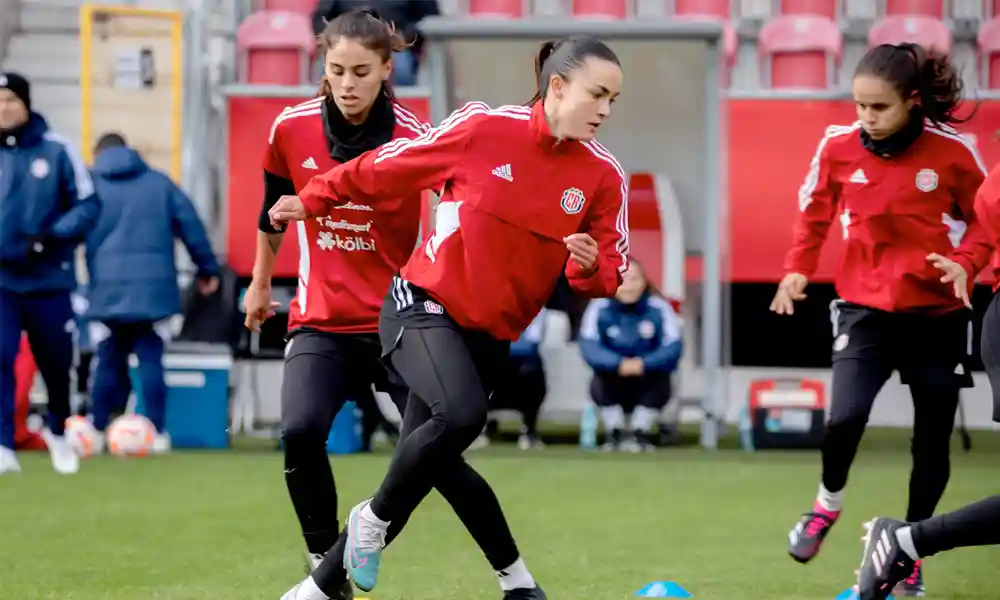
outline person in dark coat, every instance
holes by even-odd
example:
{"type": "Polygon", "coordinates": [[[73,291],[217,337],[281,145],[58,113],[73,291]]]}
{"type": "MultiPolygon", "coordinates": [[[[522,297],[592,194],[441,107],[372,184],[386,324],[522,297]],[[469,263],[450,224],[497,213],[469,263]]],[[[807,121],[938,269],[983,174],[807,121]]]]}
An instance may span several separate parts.
{"type": "Polygon", "coordinates": [[[181,312],[181,296],[174,250],[175,237],[183,242],[198,269],[197,283],[200,294],[213,294],[218,287],[220,268],[203,225],[191,201],[167,175],[148,166],[138,153],[119,134],[107,134],[100,139],[95,150],[94,183],[103,208],[100,220],[86,241],[87,264],[90,275],[87,319],[92,323],[91,341],[96,345],[97,366],[94,371],[92,396],[94,427],[103,432],[108,424],[111,412],[125,407],[131,388],[128,369],[129,356],[134,352],[139,360],[139,376],[147,416],[158,430],[153,451],[164,452],[170,450],[170,439],[164,425],[166,392],[162,359],[168,334],[164,321],[181,312]]]}
{"type": "Polygon", "coordinates": [[[44,436],[56,471],[63,474],[76,473],[80,461],[64,437],[65,421],[70,413],[70,371],[73,359],[74,316],[70,293],[77,288],[74,251],[98,218],[100,208],[88,170],[68,141],[52,132],[43,116],[31,110],[30,84],[21,74],[0,72],[0,473],[21,471],[14,450],[15,364],[23,332],[27,333],[30,346],[46,386],[48,421],[44,436]]]}

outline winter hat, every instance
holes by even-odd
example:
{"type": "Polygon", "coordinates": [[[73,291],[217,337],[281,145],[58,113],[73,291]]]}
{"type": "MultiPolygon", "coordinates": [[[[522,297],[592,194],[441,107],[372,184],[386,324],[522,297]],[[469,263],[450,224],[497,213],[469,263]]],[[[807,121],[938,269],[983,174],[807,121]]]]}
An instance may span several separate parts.
{"type": "Polygon", "coordinates": [[[31,110],[30,93],[30,86],[28,80],[21,75],[13,72],[0,72],[0,89],[7,89],[14,93],[25,105],[29,111],[31,110]]]}

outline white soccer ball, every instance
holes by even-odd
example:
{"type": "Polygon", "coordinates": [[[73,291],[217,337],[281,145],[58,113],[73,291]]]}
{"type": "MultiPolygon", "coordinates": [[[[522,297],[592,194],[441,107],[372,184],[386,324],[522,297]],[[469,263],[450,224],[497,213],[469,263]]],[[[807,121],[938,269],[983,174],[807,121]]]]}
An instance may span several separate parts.
{"type": "Polygon", "coordinates": [[[87,418],[80,416],[71,416],[65,422],[65,438],[70,446],[80,457],[87,458],[91,457],[103,451],[101,435],[87,418]]]}
{"type": "Polygon", "coordinates": [[[121,415],[111,423],[107,431],[107,444],[111,455],[137,457],[146,456],[151,453],[156,434],[155,426],[145,417],[135,414],[121,415]]]}

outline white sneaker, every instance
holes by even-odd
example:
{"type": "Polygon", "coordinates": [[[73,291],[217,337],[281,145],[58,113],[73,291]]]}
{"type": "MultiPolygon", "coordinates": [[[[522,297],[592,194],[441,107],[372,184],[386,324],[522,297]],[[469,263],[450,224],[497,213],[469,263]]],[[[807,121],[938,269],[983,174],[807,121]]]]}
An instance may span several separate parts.
{"type": "Polygon", "coordinates": [[[0,475],[7,473],[21,473],[21,467],[17,458],[15,451],[9,448],[0,445],[0,475]]]}
{"type": "Polygon", "coordinates": [[[69,443],[64,436],[55,436],[46,428],[42,433],[43,438],[49,450],[53,468],[58,474],[74,474],[78,472],[79,468],[79,456],[69,443]]]}
{"type": "Polygon", "coordinates": [[[305,579],[296,585],[282,596],[280,600],[331,600],[328,596],[321,591],[316,585],[311,576],[305,579]]]}
{"type": "Polygon", "coordinates": [[[157,434],[152,445],[152,454],[162,454],[169,453],[173,447],[169,433],[163,433],[161,434],[157,434]]]}

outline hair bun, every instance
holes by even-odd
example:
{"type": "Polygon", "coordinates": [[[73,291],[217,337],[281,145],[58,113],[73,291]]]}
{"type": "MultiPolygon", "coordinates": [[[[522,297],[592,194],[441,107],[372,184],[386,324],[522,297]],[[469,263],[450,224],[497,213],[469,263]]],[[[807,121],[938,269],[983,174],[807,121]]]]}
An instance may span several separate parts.
{"type": "Polygon", "coordinates": [[[379,12],[375,9],[370,7],[366,7],[359,10],[360,13],[366,14],[378,20],[383,20],[379,12]]]}

